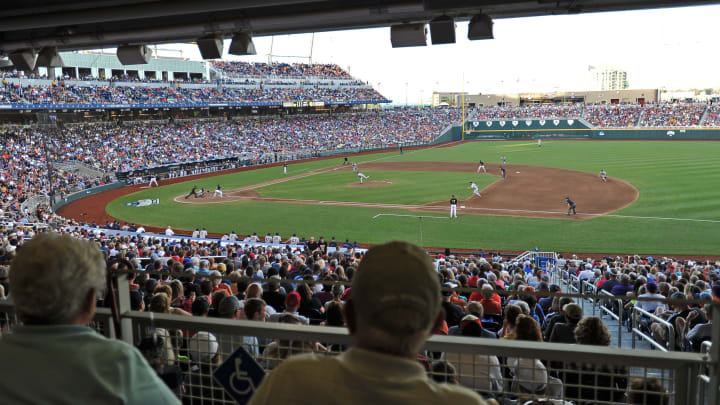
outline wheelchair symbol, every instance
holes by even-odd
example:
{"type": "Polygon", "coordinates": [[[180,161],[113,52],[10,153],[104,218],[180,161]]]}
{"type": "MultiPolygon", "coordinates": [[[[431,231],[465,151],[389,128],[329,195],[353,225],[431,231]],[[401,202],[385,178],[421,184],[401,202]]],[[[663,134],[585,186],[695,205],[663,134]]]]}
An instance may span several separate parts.
{"type": "Polygon", "coordinates": [[[247,372],[241,369],[242,364],[242,360],[238,358],[239,359],[235,359],[235,371],[230,375],[229,382],[230,388],[237,394],[242,396],[246,396],[252,393],[256,388],[253,380],[249,377],[247,372]]]}

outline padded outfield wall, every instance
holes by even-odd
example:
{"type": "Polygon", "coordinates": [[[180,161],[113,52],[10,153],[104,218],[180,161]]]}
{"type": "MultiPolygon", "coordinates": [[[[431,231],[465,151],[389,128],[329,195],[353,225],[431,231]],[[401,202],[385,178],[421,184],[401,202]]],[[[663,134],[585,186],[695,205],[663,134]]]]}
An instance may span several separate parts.
{"type": "MultiPolygon", "coordinates": [[[[516,120],[466,121],[465,126],[465,140],[496,139],[535,139],[539,138],[596,139],[695,139],[720,140],[720,128],[591,128],[584,120],[570,119],[557,119],[553,120],[516,120]]],[[[459,126],[443,136],[442,141],[460,140],[462,136],[459,126]]]]}

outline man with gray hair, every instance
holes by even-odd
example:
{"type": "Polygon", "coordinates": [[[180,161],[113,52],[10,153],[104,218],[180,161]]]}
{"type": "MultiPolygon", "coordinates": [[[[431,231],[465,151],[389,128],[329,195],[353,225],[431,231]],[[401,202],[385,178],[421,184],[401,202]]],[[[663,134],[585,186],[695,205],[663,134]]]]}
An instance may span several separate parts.
{"type": "Polygon", "coordinates": [[[71,403],[75,404],[126,403],[180,404],[178,400],[151,368],[141,354],[133,347],[119,340],[109,340],[86,326],[93,318],[97,299],[105,285],[105,265],[102,254],[94,243],[52,233],[42,233],[23,245],[13,261],[10,270],[10,283],[17,313],[24,324],[0,338],[0,390],[3,396],[2,403],[71,403]]]}
{"type": "Polygon", "coordinates": [[[350,333],[355,337],[355,346],[338,356],[299,355],[285,361],[264,379],[250,401],[250,405],[285,403],[311,403],[322,397],[323,403],[348,405],[375,403],[392,404],[441,403],[486,404],[474,391],[455,385],[439,384],[427,378],[425,370],[416,360],[417,354],[431,333],[434,326],[442,324],[441,297],[439,280],[432,261],[425,251],[418,247],[405,242],[391,242],[369,249],[353,278],[352,298],[345,303],[344,311],[350,333]]]}

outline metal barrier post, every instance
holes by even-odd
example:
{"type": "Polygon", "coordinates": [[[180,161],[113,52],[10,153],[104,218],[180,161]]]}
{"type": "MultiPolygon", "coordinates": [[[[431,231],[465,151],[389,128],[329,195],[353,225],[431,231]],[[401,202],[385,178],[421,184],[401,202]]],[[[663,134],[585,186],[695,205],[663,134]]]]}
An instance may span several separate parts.
{"type": "Polygon", "coordinates": [[[129,291],[130,293],[129,284],[125,276],[117,275],[118,311],[120,315],[120,322],[121,336],[122,340],[134,346],[133,335],[133,329],[132,320],[123,316],[125,314],[131,311],[129,291]]]}
{"type": "Polygon", "coordinates": [[[720,369],[720,306],[714,305],[712,308],[712,339],[715,343],[710,346],[710,374],[711,378],[710,385],[710,391],[709,404],[720,405],[720,375],[719,377],[720,369]]]}
{"type": "Polygon", "coordinates": [[[675,329],[673,325],[665,320],[649,312],[637,307],[633,307],[632,318],[632,322],[633,326],[632,331],[632,348],[635,348],[635,337],[636,335],[658,349],[665,352],[675,350],[675,329]],[[666,344],[669,343],[668,347],[664,347],[655,341],[652,337],[641,331],[638,327],[638,317],[636,313],[651,319],[656,322],[661,324],[667,328],[667,335],[666,344]]]}

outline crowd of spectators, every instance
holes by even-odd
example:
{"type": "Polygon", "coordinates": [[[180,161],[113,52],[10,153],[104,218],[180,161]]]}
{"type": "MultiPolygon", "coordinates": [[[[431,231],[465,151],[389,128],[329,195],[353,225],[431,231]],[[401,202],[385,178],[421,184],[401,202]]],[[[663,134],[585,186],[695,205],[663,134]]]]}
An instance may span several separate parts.
{"type": "MultiPolygon", "coordinates": [[[[310,115],[275,119],[154,124],[136,124],[122,126],[99,123],[86,124],[63,128],[51,135],[53,150],[60,161],[79,161],[103,171],[123,171],[165,164],[207,160],[249,154],[260,160],[269,155],[311,150],[317,152],[351,148],[373,148],[402,143],[426,142],[448,125],[459,120],[461,114],[455,109],[399,109],[380,110],[376,112],[314,116],[310,115]]],[[[4,132],[12,137],[6,139],[10,144],[4,159],[19,159],[29,149],[42,155],[43,149],[39,145],[47,134],[35,128],[8,128],[4,132]]]]}
{"type": "Polygon", "coordinates": [[[580,103],[555,105],[543,104],[527,104],[523,106],[497,106],[481,107],[473,111],[470,115],[471,119],[484,120],[510,120],[533,119],[544,119],[548,120],[553,119],[572,118],[576,118],[582,115],[584,105],[580,103]]]}
{"type": "Polygon", "coordinates": [[[637,127],[695,127],[700,125],[700,121],[704,112],[708,106],[707,104],[685,103],[675,103],[671,104],[647,104],[641,109],[637,127]]]}
{"type": "Polygon", "coordinates": [[[384,97],[374,89],[366,87],[346,86],[335,88],[310,87],[306,86],[289,88],[283,87],[270,87],[261,85],[251,88],[216,87],[212,86],[199,88],[175,87],[92,86],[68,84],[63,81],[50,86],[23,86],[15,84],[6,84],[0,93],[0,101],[13,103],[48,104],[173,104],[233,102],[273,102],[316,101],[331,102],[386,101],[384,97]]]}
{"type": "Polygon", "coordinates": [[[71,192],[105,184],[106,179],[98,177],[89,177],[81,175],[76,171],[61,169],[52,165],[49,169],[46,160],[45,139],[42,134],[29,132],[18,132],[14,130],[0,128],[1,147],[0,162],[0,216],[22,222],[43,222],[48,219],[49,211],[47,205],[41,205],[33,210],[27,206],[23,207],[23,203],[33,196],[47,196],[51,191],[59,197],[66,195],[71,192]],[[49,181],[48,169],[53,173],[49,181]]]}
{"type": "Polygon", "coordinates": [[[332,64],[274,63],[270,64],[266,63],[252,63],[236,61],[211,61],[212,65],[227,76],[234,77],[240,77],[253,76],[257,77],[270,76],[279,76],[300,77],[304,76],[315,77],[345,79],[352,79],[351,75],[336,64],[332,64]]]}
{"type": "Polygon", "coordinates": [[[705,126],[714,127],[720,127],[720,104],[716,104],[709,107],[704,120],[703,123],[705,126]]]}
{"type": "Polygon", "coordinates": [[[595,127],[606,128],[653,127],[688,127],[719,126],[718,122],[717,106],[703,103],[624,104],[590,104],[577,103],[560,105],[542,104],[528,104],[521,106],[495,106],[483,107],[473,110],[468,119],[485,121],[489,120],[562,119],[584,119],[595,127]],[[708,114],[704,121],[701,121],[706,110],[708,114]]]}
{"type": "MultiPolygon", "coordinates": [[[[333,239],[268,236],[267,240],[280,241],[277,247],[221,245],[216,242],[171,241],[142,234],[131,237],[110,237],[68,226],[60,228],[70,236],[93,240],[108,262],[128,260],[132,270],[141,271],[129,279],[133,310],[196,316],[343,327],[347,321],[343,308],[353,292],[341,283],[353,283],[364,254],[349,244],[345,253],[332,249],[343,247],[333,239]]],[[[443,289],[438,300],[444,314],[432,329],[433,334],[456,335],[481,339],[508,339],[524,341],[609,346],[612,338],[601,318],[584,316],[581,307],[570,297],[552,297],[562,290],[549,275],[529,261],[518,262],[495,253],[478,256],[438,255],[434,262],[434,270],[443,289]]],[[[623,299],[626,306],[636,305],[671,320],[676,326],[678,350],[696,350],[698,342],[709,339],[712,327],[710,306],[694,304],[664,304],[666,298],[681,299],[720,300],[720,263],[634,257],[588,260],[562,259],[560,263],[566,274],[588,282],[623,299]]],[[[624,367],[577,363],[570,358],[553,361],[420,351],[414,357],[432,379],[464,386],[491,398],[518,397],[529,394],[580,401],[623,401],[626,391],[632,388],[629,371],[624,367]]],[[[182,353],[189,353],[190,361],[211,371],[240,344],[267,369],[277,368],[289,357],[302,353],[344,352],[348,348],[342,345],[327,346],[316,342],[267,341],[251,337],[231,337],[203,332],[196,339],[173,330],[159,329],[154,332],[163,340],[163,355],[169,365],[182,353]],[[200,337],[208,348],[203,351],[197,348],[200,337]]],[[[0,228],[5,240],[0,261],[5,264],[12,259],[24,236],[32,236],[40,230],[9,234],[8,228],[0,228]]],[[[644,319],[648,330],[662,338],[660,329],[644,319]]],[[[13,293],[7,285],[3,285],[5,295],[13,293]]],[[[248,236],[250,242],[263,240],[248,236]]]]}

